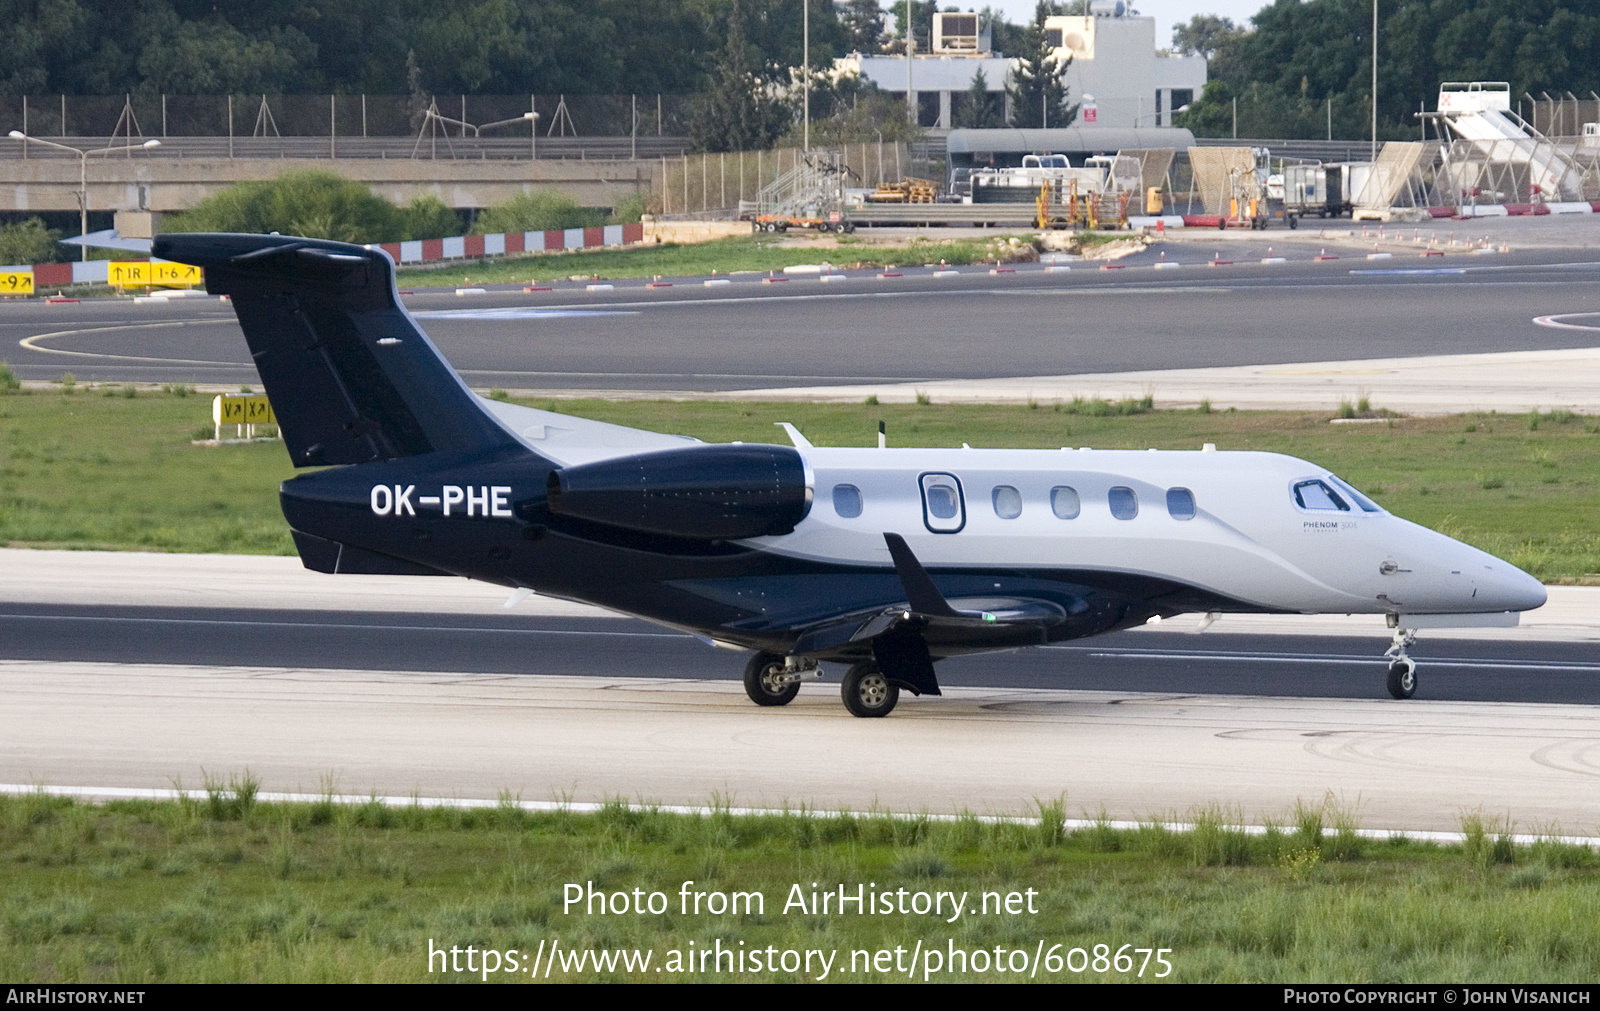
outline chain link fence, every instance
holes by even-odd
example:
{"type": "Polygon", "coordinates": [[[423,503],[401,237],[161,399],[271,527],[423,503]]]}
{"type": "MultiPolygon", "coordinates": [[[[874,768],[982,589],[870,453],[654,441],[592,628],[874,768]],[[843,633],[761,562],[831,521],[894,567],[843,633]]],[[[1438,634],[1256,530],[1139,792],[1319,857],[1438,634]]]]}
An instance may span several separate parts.
{"type": "MultiPolygon", "coordinates": [[[[741,202],[753,202],[762,188],[795,167],[805,155],[800,148],[782,148],[765,151],[716,153],[660,158],[664,183],[658,212],[666,216],[732,216],[739,211],[741,202]]],[[[837,145],[847,169],[845,187],[875,189],[880,183],[900,181],[913,165],[905,143],[872,142],[837,145]]]]}
{"type": "Polygon", "coordinates": [[[186,95],[110,95],[0,96],[0,135],[14,129],[42,138],[131,136],[148,138],[189,137],[267,138],[272,137],[415,137],[428,126],[464,139],[486,124],[502,123],[491,132],[495,136],[528,135],[530,129],[521,119],[526,112],[537,112],[539,137],[686,137],[693,95],[186,95]],[[441,118],[430,122],[430,108],[441,118]]]}

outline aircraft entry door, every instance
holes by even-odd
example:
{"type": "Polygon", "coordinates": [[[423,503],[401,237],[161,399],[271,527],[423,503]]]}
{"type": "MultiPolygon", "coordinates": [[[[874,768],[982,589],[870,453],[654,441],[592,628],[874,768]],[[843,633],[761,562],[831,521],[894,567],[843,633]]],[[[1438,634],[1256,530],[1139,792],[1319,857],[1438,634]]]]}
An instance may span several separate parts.
{"type": "Polygon", "coordinates": [[[965,514],[962,490],[958,479],[949,474],[933,473],[921,475],[920,482],[925,526],[933,533],[956,533],[964,527],[965,514]]]}

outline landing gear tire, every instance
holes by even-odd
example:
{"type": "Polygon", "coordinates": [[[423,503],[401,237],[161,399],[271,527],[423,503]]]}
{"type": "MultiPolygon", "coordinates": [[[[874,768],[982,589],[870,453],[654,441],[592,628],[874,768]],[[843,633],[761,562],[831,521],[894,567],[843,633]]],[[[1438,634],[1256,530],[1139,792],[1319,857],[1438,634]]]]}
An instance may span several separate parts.
{"type": "Polygon", "coordinates": [[[873,662],[862,662],[852,666],[846,674],[841,685],[841,696],[846,707],[853,716],[866,718],[887,716],[898,702],[899,689],[886,678],[873,662]]]}
{"type": "Polygon", "coordinates": [[[1410,699],[1414,696],[1417,686],[1416,663],[1408,657],[1397,659],[1390,663],[1386,679],[1386,686],[1389,693],[1396,700],[1410,699]]]}
{"type": "Polygon", "coordinates": [[[787,669],[784,658],[780,655],[766,652],[759,652],[746,665],[743,681],[747,696],[758,706],[768,707],[786,705],[796,697],[800,686],[787,669]]]}

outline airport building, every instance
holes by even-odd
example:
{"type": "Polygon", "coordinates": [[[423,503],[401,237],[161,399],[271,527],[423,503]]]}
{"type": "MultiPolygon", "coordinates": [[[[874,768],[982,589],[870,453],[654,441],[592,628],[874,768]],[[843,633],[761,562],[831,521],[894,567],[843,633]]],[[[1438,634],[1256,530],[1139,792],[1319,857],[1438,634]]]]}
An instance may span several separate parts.
{"type": "MultiPolygon", "coordinates": [[[[1076,125],[1124,128],[1170,127],[1173,113],[1197,98],[1207,79],[1207,63],[1203,56],[1175,56],[1156,50],[1155,18],[1137,15],[1120,0],[1096,0],[1091,16],[1053,16],[1046,19],[1046,30],[1061,62],[1071,59],[1064,76],[1070,100],[1083,105],[1076,125]]],[[[990,31],[977,14],[935,14],[931,52],[908,59],[904,53],[889,55],[852,54],[837,62],[838,70],[859,76],[904,99],[909,91],[915,94],[919,124],[932,129],[955,128],[974,80],[979,71],[997,108],[1005,101],[1005,89],[1016,60],[1015,55],[992,51],[990,31]]]]}

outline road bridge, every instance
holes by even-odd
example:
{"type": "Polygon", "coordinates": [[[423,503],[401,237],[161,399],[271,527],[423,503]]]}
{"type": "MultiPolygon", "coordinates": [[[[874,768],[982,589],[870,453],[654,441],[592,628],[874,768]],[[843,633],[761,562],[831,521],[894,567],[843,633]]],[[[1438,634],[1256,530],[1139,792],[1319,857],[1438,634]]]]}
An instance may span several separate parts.
{"type": "MultiPolygon", "coordinates": [[[[531,158],[531,140],[458,138],[416,141],[412,138],[201,138],[163,138],[159,147],[91,156],[85,165],[90,210],[180,212],[233,183],[268,179],[292,170],[323,169],[363,183],[390,200],[403,203],[425,192],[434,194],[456,209],[490,207],[531,189],[555,189],[584,206],[613,207],[636,192],[660,187],[664,163],[656,150],[669,138],[639,138],[637,159],[628,138],[604,138],[595,158],[576,138],[538,138],[538,158],[531,158]]],[[[78,211],[81,179],[79,159],[69,152],[8,138],[0,140],[0,173],[10,184],[0,188],[0,212],[78,211]]],[[[48,139],[87,151],[121,144],[125,138],[71,137],[48,139]]]]}

